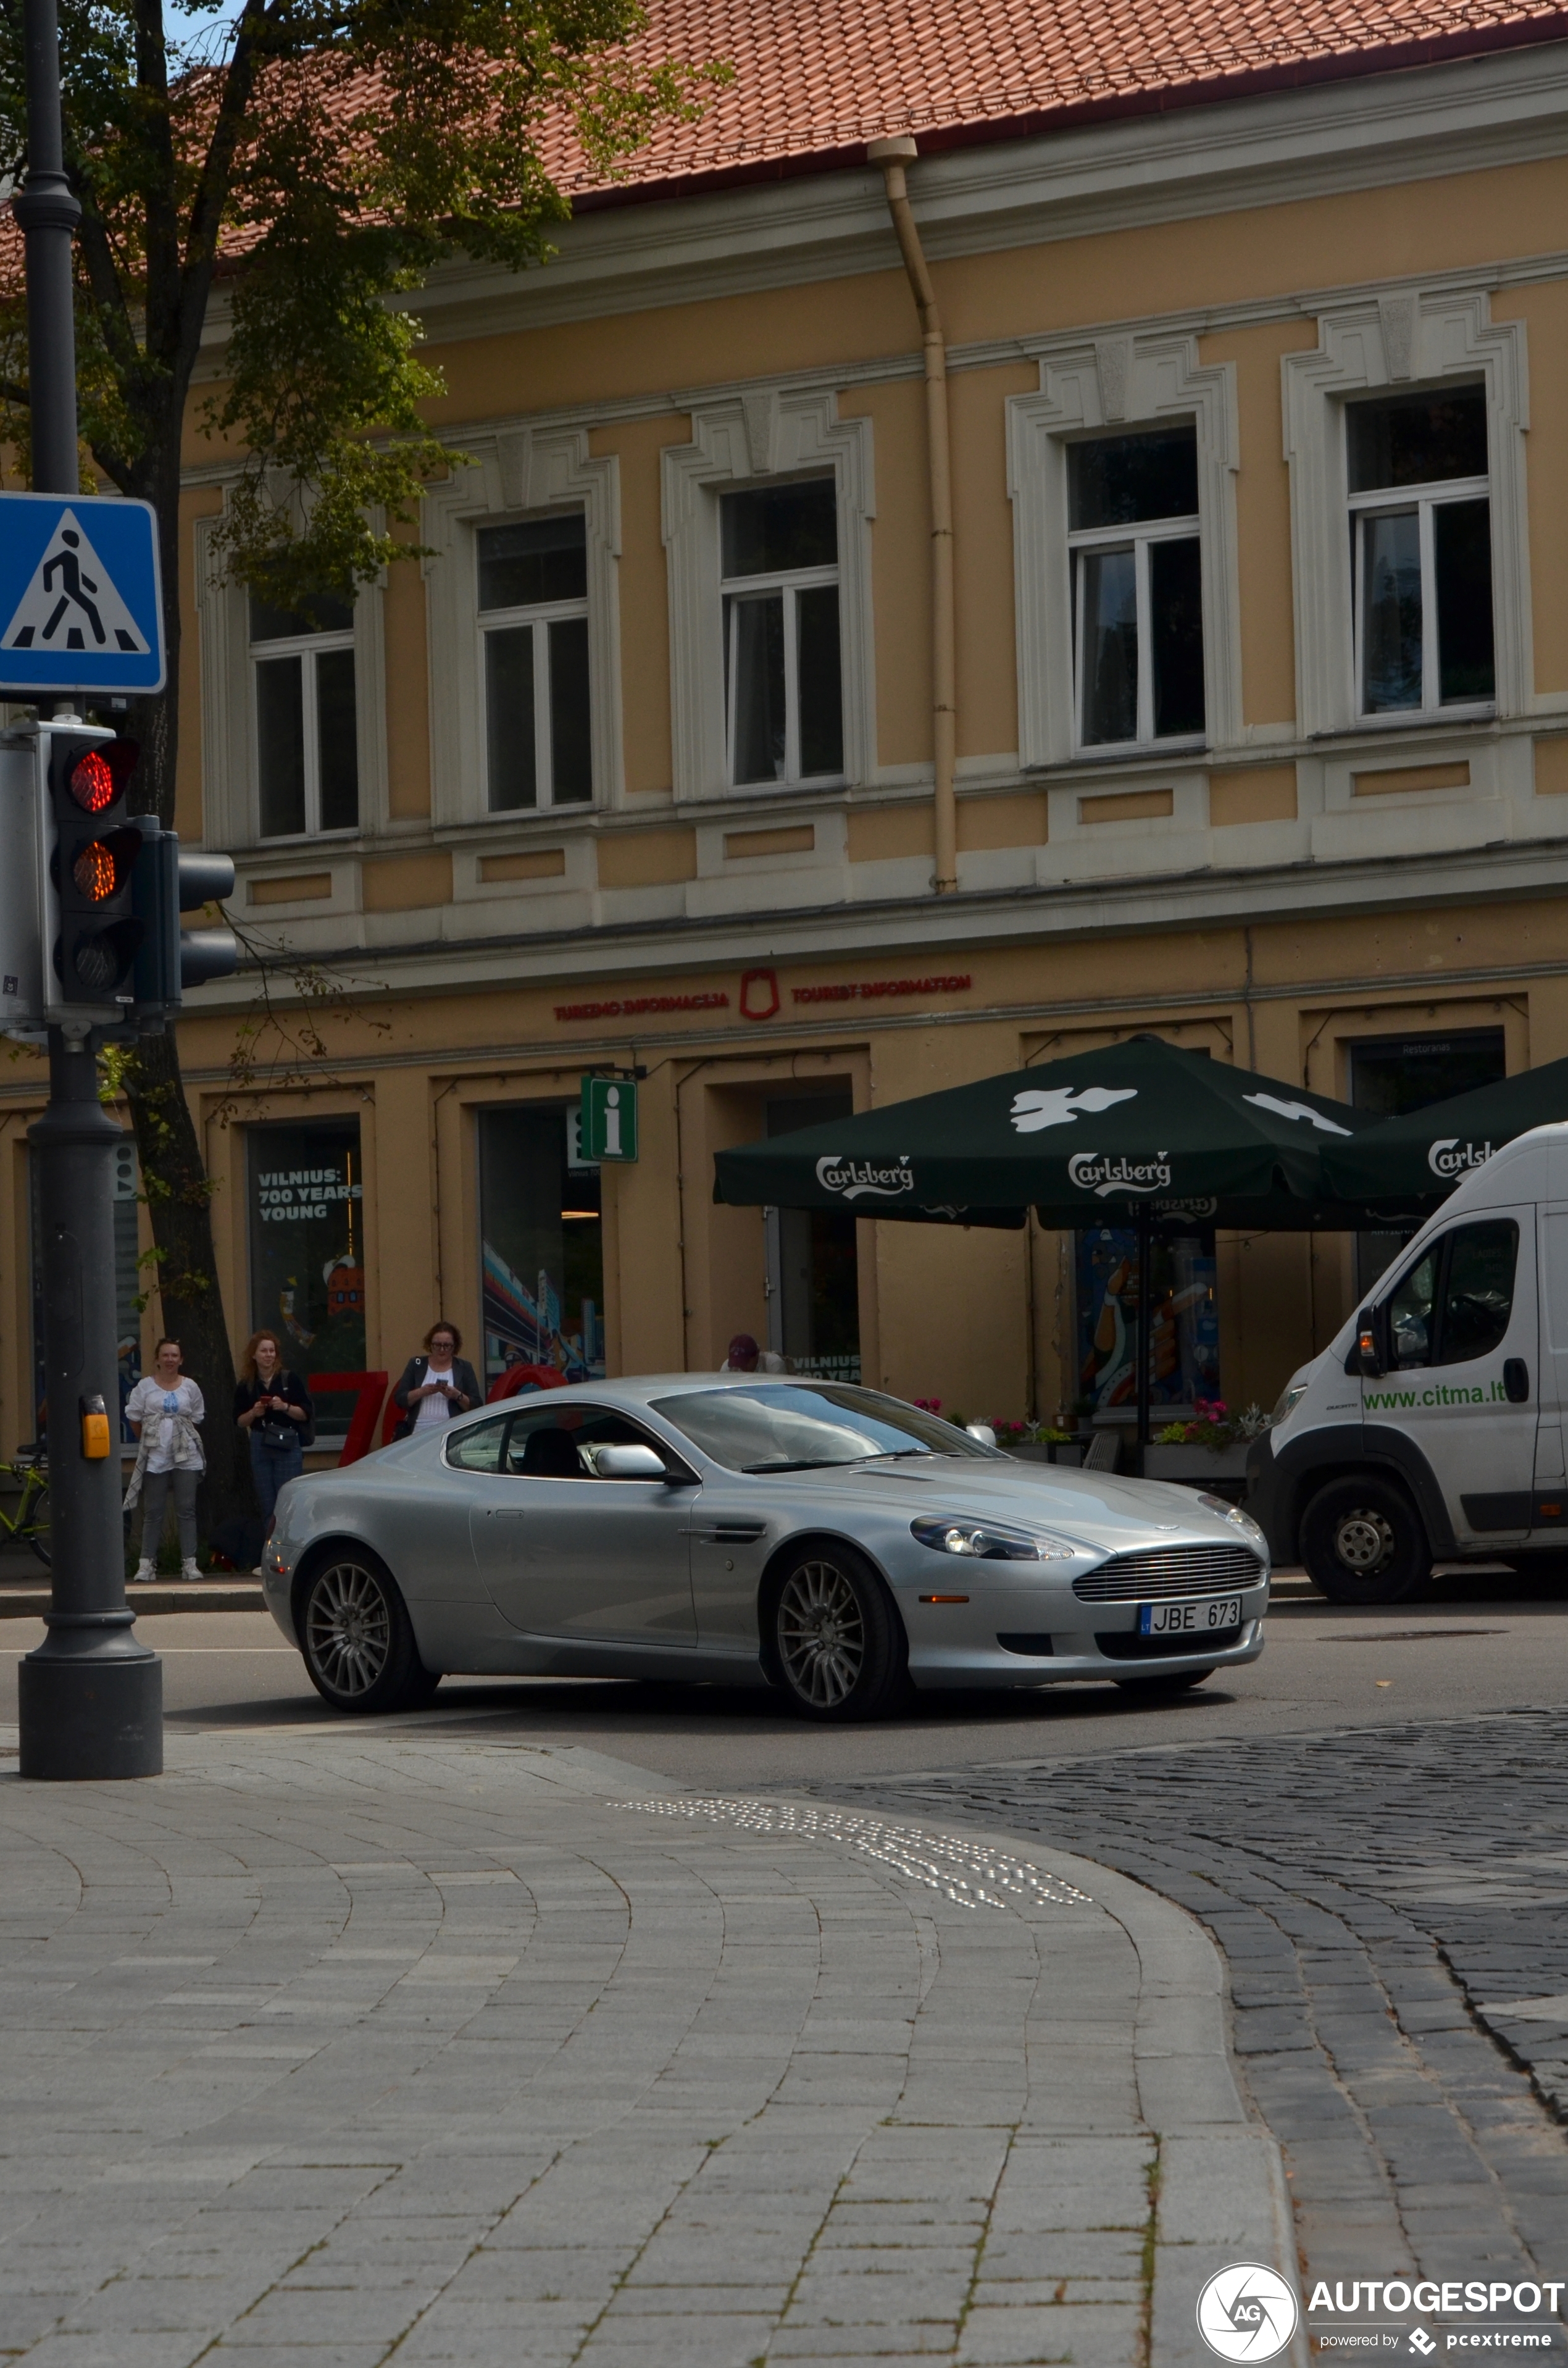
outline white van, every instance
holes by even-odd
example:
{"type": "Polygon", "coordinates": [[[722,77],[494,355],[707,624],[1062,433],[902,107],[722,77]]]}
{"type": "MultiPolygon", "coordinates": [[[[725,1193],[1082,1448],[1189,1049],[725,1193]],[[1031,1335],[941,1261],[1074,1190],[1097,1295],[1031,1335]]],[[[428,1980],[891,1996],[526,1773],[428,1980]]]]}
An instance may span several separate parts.
{"type": "Polygon", "coordinates": [[[1512,1140],[1465,1178],[1380,1279],[1372,1297],[1324,1352],[1291,1376],[1270,1427],[1249,1452],[1247,1508],[1265,1528],[1276,1563],[1301,1561],[1324,1594],[1345,1603],[1392,1603],[1421,1585],[1435,1560],[1501,1560],[1519,1568],[1568,1562],[1568,1474],[1564,1461],[1564,1417],[1568,1406],[1568,1123],[1540,1127],[1512,1140]]]}

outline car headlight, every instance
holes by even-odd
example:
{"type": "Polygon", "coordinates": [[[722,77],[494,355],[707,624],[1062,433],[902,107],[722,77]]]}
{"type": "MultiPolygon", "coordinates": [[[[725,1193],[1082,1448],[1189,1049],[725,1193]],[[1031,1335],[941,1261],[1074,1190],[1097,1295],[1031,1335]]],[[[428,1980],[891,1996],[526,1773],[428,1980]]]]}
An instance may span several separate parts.
{"type": "Polygon", "coordinates": [[[911,1531],[918,1543],[931,1550],[962,1557],[1019,1561],[1075,1560],[1078,1551],[1067,1543],[995,1523],[979,1523],[968,1519],[925,1516],[911,1521],[911,1531]]]}
{"type": "Polygon", "coordinates": [[[1199,1499],[1207,1508],[1218,1513],[1249,1540],[1267,1549],[1266,1533],[1255,1519],[1225,1498],[1208,1493],[1201,1493],[1199,1499]]]}
{"type": "Polygon", "coordinates": [[[1307,1393],[1310,1384],[1307,1380],[1291,1381],[1282,1393],[1270,1417],[1270,1428],[1277,1427],[1284,1422],[1307,1393]]]}

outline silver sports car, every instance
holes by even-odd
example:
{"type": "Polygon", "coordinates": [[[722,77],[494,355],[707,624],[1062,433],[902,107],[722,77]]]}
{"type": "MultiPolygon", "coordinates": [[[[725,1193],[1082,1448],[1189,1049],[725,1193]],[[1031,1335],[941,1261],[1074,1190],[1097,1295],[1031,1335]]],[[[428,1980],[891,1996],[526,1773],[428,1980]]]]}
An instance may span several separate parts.
{"type": "Polygon", "coordinates": [[[1261,1653],[1270,1567],[1262,1530],[1217,1496],[1017,1461],[935,1417],[869,1388],[797,1378],[692,1374],[594,1383],[530,1396],[425,1429],[359,1463],[288,1483],[264,1556],[267,1602],[326,1702],[346,1712],[381,1713],[426,1701],[443,1673],[590,1675],[767,1686],[805,1715],[839,1720],[882,1715],[916,1688],[1026,1687],[1093,1678],[1150,1690],[1184,1688],[1261,1653]]]}

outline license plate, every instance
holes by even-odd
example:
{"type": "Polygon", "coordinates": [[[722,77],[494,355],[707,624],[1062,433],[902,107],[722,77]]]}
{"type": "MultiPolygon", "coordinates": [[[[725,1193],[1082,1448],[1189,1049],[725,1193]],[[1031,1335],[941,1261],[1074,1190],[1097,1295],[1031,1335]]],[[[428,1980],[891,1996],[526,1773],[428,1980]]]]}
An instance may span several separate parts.
{"type": "Polygon", "coordinates": [[[1139,1611],[1138,1633],[1144,1635],[1200,1634],[1238,1626],[1243,1616],[1240,1596],[1188,1601],[1168,1601],[1141,1605],[1139,1611]]]}

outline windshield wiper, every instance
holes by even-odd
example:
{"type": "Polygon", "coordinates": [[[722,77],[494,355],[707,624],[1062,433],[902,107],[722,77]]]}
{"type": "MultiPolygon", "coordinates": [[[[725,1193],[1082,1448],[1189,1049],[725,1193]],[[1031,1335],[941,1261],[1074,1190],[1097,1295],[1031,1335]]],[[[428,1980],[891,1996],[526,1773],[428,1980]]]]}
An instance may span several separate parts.
{"type": "Polygon", "coordinates": [[[848,1459],[808,1459],[771,1462],[739,1467],[744,1474],[755,1475],[826,1468],[849,1468],[858,1463],[868,1459],[852,1458],[848,1459]]]}

